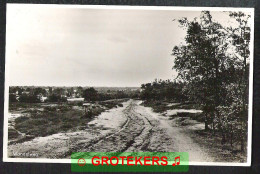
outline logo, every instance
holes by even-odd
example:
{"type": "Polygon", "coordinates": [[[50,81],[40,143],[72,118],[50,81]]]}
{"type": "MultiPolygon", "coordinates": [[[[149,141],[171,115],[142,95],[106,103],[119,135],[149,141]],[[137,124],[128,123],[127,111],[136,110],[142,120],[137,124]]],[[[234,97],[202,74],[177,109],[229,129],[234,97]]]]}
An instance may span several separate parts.
{"type": "Polygon", "coordinates": [[[187,172],[189,169],[189,156],[188,152],[140,152],[136,153],[130,152],[73,152],[71,156],[71,171],[74,172],[120,172],[127,172],[131,171],[136,172],[170,172],[187,172]]]}
{"type": "Polygon", "coordinates": [[[85,166],[86,162],[84,158],[80,158],[79,160],[78,158],[78,165],[82,167],[83,166],[85,166]]]}

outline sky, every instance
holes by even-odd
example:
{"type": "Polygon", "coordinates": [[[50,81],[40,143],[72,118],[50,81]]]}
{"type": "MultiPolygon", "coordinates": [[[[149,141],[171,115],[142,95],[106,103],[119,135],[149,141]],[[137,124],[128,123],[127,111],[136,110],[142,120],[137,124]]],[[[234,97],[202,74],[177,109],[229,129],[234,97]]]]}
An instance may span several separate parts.
{"type": "MultiPolygon", "coordinates": [[[[8,4],[7,8],[6,49],[6,62],[8,62],[8,77],[9,85],[14,86],[87,86],[128,87],[139,87],[141,84],[150,82],[156,79],[174,79],[178,73],[172,69],[174,62],[174,58],[171,54],[174,46],[184,42],[185,30],[179,27],[178,23],[172,19],[178,19],[185,17],[192,19],[200,15],[200,11],[144,10],[95,9],[79,8],[70,8],[58,5],[51,6],[13,5],[8,4]]],[[[229,17],[221,12],[213,12],[212,16],[223,23],[228,24],[229,17]]]]}

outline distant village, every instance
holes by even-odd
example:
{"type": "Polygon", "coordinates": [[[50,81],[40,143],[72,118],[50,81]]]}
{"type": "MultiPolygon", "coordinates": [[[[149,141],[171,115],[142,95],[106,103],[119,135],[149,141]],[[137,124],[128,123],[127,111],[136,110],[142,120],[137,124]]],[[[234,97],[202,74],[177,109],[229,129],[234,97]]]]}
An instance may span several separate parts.
{"type": "Polygon", "coordinates": [[[110,87],[112,88],[106,87],[99,87],[95,88],[91,87],[86,88],[80,87],[28,87],[14,86],[9,88],[9,102],[21,102],[28,103],[51,102],[78,102],[91,101],[95,101],[99,100],[100,101],[112,99],[129,98],[129,97],[138,96],[140,92],[140,89],[136,87],[132,88],[128,87],[122,88],[110,87]]]}

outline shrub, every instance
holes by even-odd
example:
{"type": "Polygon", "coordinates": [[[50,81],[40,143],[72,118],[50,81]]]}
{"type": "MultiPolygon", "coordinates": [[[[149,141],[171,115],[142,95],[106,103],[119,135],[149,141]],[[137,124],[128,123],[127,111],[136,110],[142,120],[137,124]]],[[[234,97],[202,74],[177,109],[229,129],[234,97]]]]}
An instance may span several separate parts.
{"type": "Polygon", "coordinates": [[[77,106],[83,106],[83,102],[79,102],[78,104],[77,102],[77,106]]]}
{"type": "Polygon", "coordinates": [[[19,97],[19,101],[21,102],[28,103],[39,103],[40,101],[40,99],[35,95],[31,95],[23,94],[19,97]]]}
{"type": "Polygon", "coordinates": [[[60,127],[64,129],[69,129],[73,127],[74,126],[70,123],[65,123],[67,124],[64,124],[60,127]]]}
{"type": "Polygon", "coordinates": [[[44,107],[44,111],[48,112],[51,111],[56,111],[58,109],[55,107],[46,106],[48,107],[44,107]]]}
{"type": "Polygon", "coordinates": [[[12,94],[9,94],[9,102],[17,102],[16,95],[12,94]]]}
{"type": "Polygon", "coordinates": [[[19,135],[19,133],[15,130],[11,128],[8,128],[8,139],[13,139],[18,137],[19,135]]]}
{"type": "Polygon", "coordinates": [[[71,111],[69,110],[71,110],[71,106],[60,106],[57,108],[59,108],[61,112],[71,111]]]}
{"type": "Polygon", "coordinates": [[[29,119],[29,117],[23,116],[17,118],[16,117],[15,122],[21,122],[25,121],[29,119]]]}

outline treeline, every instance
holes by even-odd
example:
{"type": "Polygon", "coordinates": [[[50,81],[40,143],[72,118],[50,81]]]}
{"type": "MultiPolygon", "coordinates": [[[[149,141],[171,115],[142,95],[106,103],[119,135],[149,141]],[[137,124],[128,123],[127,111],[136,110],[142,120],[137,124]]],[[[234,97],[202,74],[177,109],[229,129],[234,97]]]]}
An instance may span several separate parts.
{"type": "Polygon", "coordinates": [[[130,98],[134,98],[139,96],[139,90],[133,90],[135,91],[128,90],[124,91],[122,90],[118,90],[98,91],[94,88],[93,87],[87,88],[80,87],[72,88],[74,87],[69,88],[65,88],[57,87],[58,88],[50,87],[21,87],[15,86],[17,87],[10,87],[9,92],[9,102],[35,103],[46,102],[67,102],[67,99],[85,98],[83,99],[88,102],[101,101],[115,99],[130,98]]]}
{"type": "Polygon", "coordinates": [[[150,101],[153,100],[165,100],[174,102],[176,101],[180,102],[185,101],[187,101],[188,98],[187,97],[182,91],[185,84],[183,83],[179,83],[175,81],[165,80],[160,79],[160,80],[155,79],[155,81],[151,83],[143,84],[141,85],[141,89],[142,91],[140,95],[140,97],[141,99],[150,101]]]}
{"type": "Polygon", "coordinates": [[[184,28],[186,32],[185,43],[174,47],[172,51],[174,58],[174,64],[173,68],[178,72],[178,76],[173,82],[167,81],[157,81],[142,85],[142,91],[141,95],[143,99],[150,100],[159,100],[166,99],[182,101],[185,100],[198,103],[202,106],[205,117],[205,130],[213,133],[211,134],[220,133],[222,137],[222,144],[230,143],[230,145],[233,149],[234,144],[240,144],[240,151],[244,151],[247,140],[248,103],[249,79],[249,56],[250,28],[248,20],[251,17],[241,12],[235,12],[229,13],[230,19],[235,21],[237,24],[231,27],[226,27],[215,21],[209,11],[203,11],[199,18],[190,21],[185,18],[178,20],[180,27],[184,28]]]}
{"type": "Polygon", "coordinates": [[[50,87],[46,88],[38,87],[22,87],[16,86],[14,87],[10,87],[9,90],[9,102],[14,102],[31,103],[50,102],[63,102],[67,101],[67,98],[65,90],[61,88],[54,88],[50,87]]]}
{"type": "Polygon", "coordinates": [[[112,90],[114,91],[110,90],[102,92],[97,91],[95,88],[91,87],[92,88],[88,88],[83,91],[82,96],[85,100],[90,102],[91,101],[102,101],[115,99],[132,98],[137,98],[139,95],[139,90],[131,91],[130,91],[112,90]]]}

